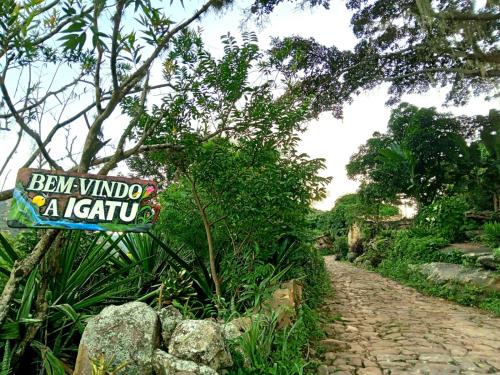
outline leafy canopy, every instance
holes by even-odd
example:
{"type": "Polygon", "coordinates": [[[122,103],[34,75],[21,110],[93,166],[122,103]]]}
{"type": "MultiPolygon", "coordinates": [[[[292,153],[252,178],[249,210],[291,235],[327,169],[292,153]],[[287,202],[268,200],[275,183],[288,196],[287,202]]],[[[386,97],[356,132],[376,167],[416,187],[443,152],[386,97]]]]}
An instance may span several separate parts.
{"type": "MultiPolygon", "coordinates": [[[[500,53],[498,49],[498,30],[500,26],[500,4],[489,0],[484,7],[476,6],[476,2],[468,0],[451,1],[407,0],[400,1],[384,0],[369,1],[363,0],[348,0],[345,6],[354,13],[351,22],[352,29],[358,41],[353,50],[341,50],[334,46],[324,46],[314,40],[296,36],[275,40],[272,50],[273,57],[271,62],[287,75],[296,78],[296,83],[289,89],[299,91],[306,95],[314,95],[313,105],[317,112],[332,110],[336,115],[341,116],[341,105],[360,92],[385,82],[389,83],[390,103],[396,103],[404,93],[423,93],[434,87],[445,87],[449,89],[447,101],[460,105],[466,102],[471,95],[486,94],[497,95],[500,69],[500,53]]],[[[269,7],[264,6],[262,10],[266,11],[269,7]]],[[[271,5],[280,2],[270,1],[271,5]]]]}

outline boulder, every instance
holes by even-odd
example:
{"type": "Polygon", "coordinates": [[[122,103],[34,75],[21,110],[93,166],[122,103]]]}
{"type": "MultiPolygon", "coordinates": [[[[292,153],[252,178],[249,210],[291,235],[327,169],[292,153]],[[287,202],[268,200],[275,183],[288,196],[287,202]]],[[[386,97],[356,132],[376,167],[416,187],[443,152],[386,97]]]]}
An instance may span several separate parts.
{"type": "Polygon", "coordinates": [[[363,253],[363,235],[359,226],[355,223],[349,228],[348,235],[348,246],[349,248],[347,257],[349,261],[353,261],[357,257],[363,253]]]}
{"type": "Polygon", "coordinates": [[[354,223],[350,227],[348,233],[348,243],[349,249],[352,249],[361,239],[362,241],[362,234],[361,230],[358,225],[354,223]]]}
{"type": "Polygon", "coordinates": [[[435,262],[417,266],[418,271],[427,277],[428,279],[440,282],[456,282],[462,284],[466,284],[492,291],[500,292],[500,277],[497,273],[477,268],[471,268],[456,264],[435,262]]]}
{"type": "Polygon", "coordinates": [[[240,337],[250,329],[252,325],[252,318],[248,317],[240,317],[232,320],[222,325],[222,331],[224,339],[230,341],[237,339],[240,337]]]}
{"type": "Polygon", "coordinates": [[[280,288],[274,291],[270,299],[263,304],[265,308],[273,311],[277,314],[278,326],[280,328],[286,327],[291,325],[296,316],[296,310],[301,303],[302,299],[302,287],[300,283],[295,280],[291,280],[282,284],[280,288]]]}
{"type": "Polygon", "coordinates": [[[155,351],[153,358],[153,367],[156,375],[217,375],[217,372],[208,366],[199,365],[194,362],[180,359],[165,352],[159,349],[155,351]]]}
{"type": "Polygon", "coordinates": [[[478,266],[488,270],[491,270],[496,271],[494,270],[500,269],[500,260],[495,258],[493,255],[484,255],[478,257],[476,262],[478,266]]]}
{"type": "Polygon", "coordinates": [[[221,326],[215,322],[207,320],[182,320],[176,327],[170,339],[168,350],[169,354],[182,359],[191,361],[208,366],[215,370],[230,367],[232,364],[232,359],[226,346],[224,341],[221,326]]]}
{"type": "Polygon", "coordinates": [[[89,320],[80,342],[74,375],[92,375],[92,361],[103,357],[105,361],[110,361],[114,367],[125,364],[125,367],[120,371],[120,375],[149,375],[153,373],[152,360],[154,351],[158,348],[160,327],[158,316],[152,308],[141,302],[132,302],[117,306],[109,306],[105,308],[97,315],[89,320]]]}
{"type": "Polygon", "coordinates": [[[161,324],[161,333],[164,345],[168,348],[170,338],[176,327],[183,319],[182,314],[175,307],[171,305],[161,309],[158,314],[161,324]]]}
{"type": "Polygon", "coordinates": [[[457,253],[463,256],[468,258],[473,261],[477,259],[478,257],[490,255],[492,254],[492,250],[485,246],[475,243],[453,243],[439,251],[445,254],[457,253]]]}

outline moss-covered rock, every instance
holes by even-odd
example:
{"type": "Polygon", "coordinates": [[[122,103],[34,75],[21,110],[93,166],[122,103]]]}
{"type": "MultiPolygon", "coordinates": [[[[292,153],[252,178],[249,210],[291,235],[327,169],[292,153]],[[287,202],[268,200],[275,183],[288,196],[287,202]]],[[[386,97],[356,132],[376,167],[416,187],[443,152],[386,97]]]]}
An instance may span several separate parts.
{"type": "Polygon", "coordinates": [[[143,302],[131,302],[118,306],[109,306],[103,309],[101,313],[91,319],[85,329],[80,343],[74,375],[92,375],[92,361],[101,358],[111,362],[114,367],[125,364],[125,368],[119,373],[123,375],[149,375],[153,373],[152,360],[154,351],[159,347],[160,323],[156,312],[143,302]]]}

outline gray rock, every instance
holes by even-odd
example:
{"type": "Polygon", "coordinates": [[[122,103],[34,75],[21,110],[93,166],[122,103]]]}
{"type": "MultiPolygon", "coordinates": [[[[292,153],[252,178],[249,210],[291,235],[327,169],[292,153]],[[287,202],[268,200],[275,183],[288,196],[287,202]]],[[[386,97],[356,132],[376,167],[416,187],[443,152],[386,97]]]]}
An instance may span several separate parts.
{"type": "Polygon", "coordinates": [[[156,375],[181,375],[179,374],[188,375],[217,375],[217,372],[208,366],[199,365],[194,362],[180,359],[165,352],[160,350],[156,350],[153,357],[153,366],[156,375]]]}
{"type": "Polygon", "coordinates": [[[418,271],[427,277],[428,279],[440,282],[457,282],[463,284],[467,284],[493,291],[500,292],[500,276],[494,272],[484,270],[477,268],[470,268],[460,265],[447,263],[435,262],[418,266],[418,271]]]}
{"type": "Polygon", "coordinates": [[[473,243],[454,243],[440,250],[441,253],[448,254],[457,253],[461,255],[470,259],[474,260],[481,256],[488,255],[492,255],[492,250],[485,246],[479,244],[473,243]]]}
{"type": "Polygon", "coordinates": [[[112,361],[113,366],[126,365],[120,373],[122,375],[151,375],[153,370],[152,363],[153,352],[159,347],[159,321],[156,312],[143,302],[132,302],[117,306],[109,306],[105,308],[88,322],[80,342],[74,375],[92,375],[92,360],[96,360],[102,357],[107,361],[112,361]]]}
{"type": "Polygon", "coordinates": [[[486,256],[481,256],[477,258],[477,265],[488,270],[492,270],[494,271],[498,269],[500,269],[500,260],[496,259],[493,255],[484,255],[486,256]]]}
{"type": "Polygon", "coordinates": [[[158,314],[160,319],[161,325],[161,333],[165,347],[168,347],[170,338],[176,327],[183,319],[182,314],[175,307],[170,305],[164,308],[162,308],[158,314]]]}
{"type": "Polygon", "coordinates": [[[170,339],[168,350],[170,354],[181,359],[187,360],[206,365],[215,370],[232,366],[232,359],[226,346],[224,341],[221,326],[215,322],[206,320],[184,320],[177,325],[170,339]]]}
{"type": "Polygon", "coordinates": [[[222,332],[224,339],[230,341],[238,339],[240,337],[251,328],[252,324],[252,319],[249,317],[240,317],[232,320],[222,325],[222,332]]]}
{"type": "Polygon", "coordinates": [[[349,251],[347,254],[347,260],[350,262],[354,262],[355,260],[355,259],[360,255],[354,252],[349,251]]]}

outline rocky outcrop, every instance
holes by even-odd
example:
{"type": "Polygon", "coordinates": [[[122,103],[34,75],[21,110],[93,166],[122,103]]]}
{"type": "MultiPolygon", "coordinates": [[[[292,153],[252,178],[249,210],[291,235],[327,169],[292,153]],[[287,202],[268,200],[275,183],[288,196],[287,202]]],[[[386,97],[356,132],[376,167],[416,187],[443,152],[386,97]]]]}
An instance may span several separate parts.
{"type": "Polygon", "coordinates": [[[232,341],[237,339],[240,337],[250,329],[252,325],[252,319],[249,317],[240,317],[232,320],[222,325],[222,332],[225,340],[232,341]]]}
{"type": "Polygon", "coordinates": [[[161,309],[158,314],[160,319],[161,325],[161,334],[163,341],[165,347],[168,347],[172,333],[173,333],[176,327],[183,319],[182,314],[174,307],[171,305],[161,309]]]}
{"type": "Polygon", "coordinates": [[[169,354],[184,360],[191,361],[208,366],[215,370],[232,366],[232,360],[224,341],[221,326],[216,322],[208,320],[184,320],[177,325],[170,339],[168,350],[169,354]]]}
{"type": "Polygon", "coordinates": [[[237,339],[250,330],[254,320],[262,319],[266,313],[276,313],[278,317],[278,326],[289,326],[296,317],[296,310],[302,299],[302,285],[293,280],[283,284],[253,317],[240,317],[226,323],[209,320],[184,320],[180,312],[172,306],[166,307],[157,312],[143,302],[133,302],[118,306],[108,306],[89,321],[85,329],[80,343],[74,375],[92,375],[92,366],[94,361],[103,361],[112,368],[120,367],[120,375],[150,375],[154,373],[158,375],[214,375],[218,371],[231,367],[233,362],[226,342],[231,341],[235,344],[234,349],[242,355],[245,364],[249,362],[243,350],[238,345],[237,339]]]}
{"type": "Polygon", "coordinates": [[[355,223],[349,228],[348,237],[348,243],[349,251],[348,249],[347,259],[351,262],[363,253],[363,235],[359,226],[355,223]]]}
{"type": "Polygon", "coordinates": [[[154,370],[157,375],[217,375],[217,372],[208,366],[200,365],[192,361],[183,360],[169,354],[161,350],[156,350],[153,359],[153,364],[154,370]]]}
{"type": "Polygon", "coordinates": [[[415,266],[414,268],[431,280],[439,282],[456,282],[462,284],[466,284],[492,291],[500,292],[500,277],[497,273],[476,268],[471,268],[456,264],[436,262],[415,266]]]}
{"type": "Polygon", "coordinates": [[[125,365],[124,369],[119,373],[125,375],[134,375],[138,374],[149,375],[153,373],[152,359],[154,351],[159,347],[160,326],[157,314],[151,307],[141,302],[132,302],[117,306],[109,306],[103,309],[101,313],[91,319],[85,329],[80,343],[74,375],[92,375],[92,361],[102,358],[108,361],[112,361],[114,366],[125,365]]]}
{"type": "Polygon", "coordinates": [[[265,313],[273,312],[277,315],[278,327],[281,328],[290,326],[295,319],[297,313],[297,309],[300,305],[302,301],[302,285],[296,280],[291,280],[280,285],[280,288],[274,291],[270,299],[264,302],[263,311],[265,313]]]}

